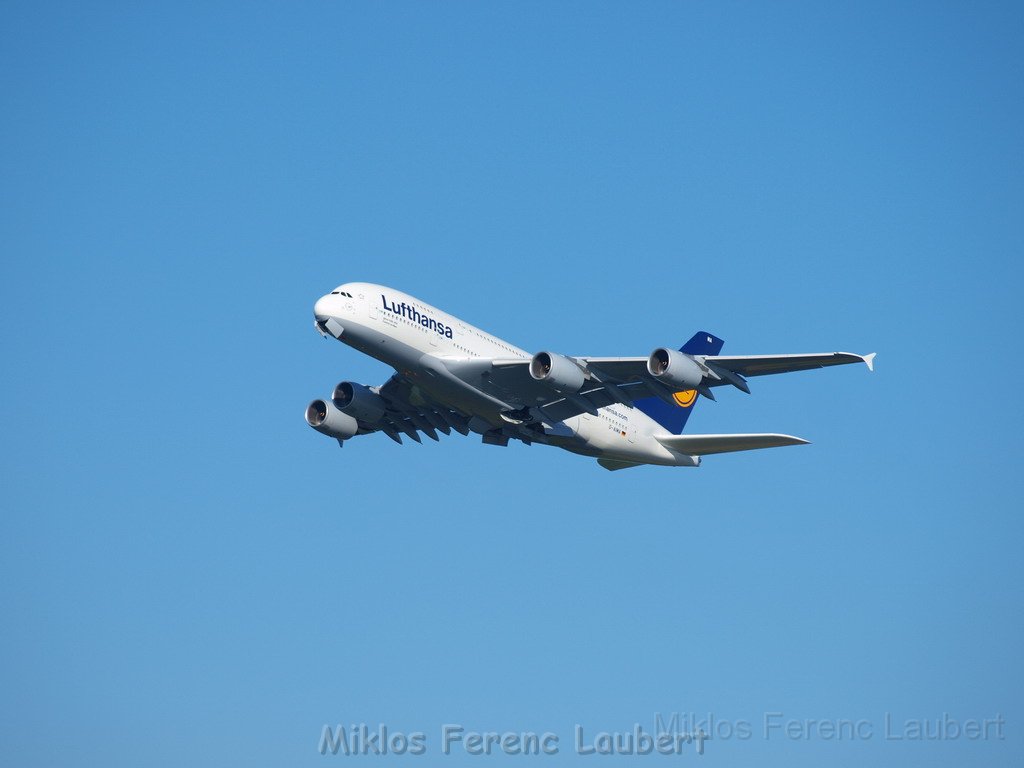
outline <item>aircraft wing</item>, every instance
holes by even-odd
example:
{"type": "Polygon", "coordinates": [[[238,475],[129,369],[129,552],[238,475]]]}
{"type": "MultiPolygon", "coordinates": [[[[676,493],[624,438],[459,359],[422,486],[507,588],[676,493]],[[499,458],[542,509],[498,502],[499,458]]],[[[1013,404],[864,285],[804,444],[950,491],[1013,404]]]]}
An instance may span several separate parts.
{"type": "Polygon", "coordinates": [[[702,359],[706,366],[722,368],[745,377],[790,372],[839,365],[862,362],[866,364],[869,370],[873,370],[874,353],[865,356],[844,352],[793,354],[750,356],[707,356],[702,359]]]}
{"type": "MultiPolygon", "coordinates": [[[[695,355],[693,360],[711,369],[718,368],[746,377],[806,370],[831,366],[863,362],[872,370],[875,353],[865,355],[843,352],[742,356],[715,356],[695,355]]],[[[586,357],[581,359],[590,367],[607,374],[612,380],[619,381],[647,378],[647,357],[626,357],[610,358],[586,357]]],[[[733,382],[706,376],[705,384],[716,386],[733,382]]]]}
{"type": "MultiPolygon", "coordinates": [[[[559,394],[541,382],[534,380],[529,373],[530,360],[515,359],[473,360],[473,364],[496,393],[503,393],[508,401],[539,410],[546,418],[558,421],[616,403],[632,405],[633,399],[656,396],[670,403],[674,392],[648,374],[648,357],[569,357],[586,375],[585,383],[577,392],[559,394]]],[[[710,388],[729,384],[749,393],[746,377],[798,371],[831,366],[864,362],[872,371],[875,354],[864,355],[843,352],[745,356],[692,355],[692,359],[701,367],[704,376],[696,391],[715,400],[710,388]]]]}

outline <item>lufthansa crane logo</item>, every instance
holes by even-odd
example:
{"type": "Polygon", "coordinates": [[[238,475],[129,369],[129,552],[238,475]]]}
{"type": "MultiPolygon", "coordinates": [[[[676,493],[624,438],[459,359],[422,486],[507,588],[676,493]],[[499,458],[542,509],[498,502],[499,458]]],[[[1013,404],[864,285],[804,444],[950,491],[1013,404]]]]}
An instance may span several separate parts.
{"type": "Polygon", "coordinates": [[[673,398],[678,406],[685,408],[692,406],[696,399],[698,392],[694,389],[673,393],[673,398]]]}

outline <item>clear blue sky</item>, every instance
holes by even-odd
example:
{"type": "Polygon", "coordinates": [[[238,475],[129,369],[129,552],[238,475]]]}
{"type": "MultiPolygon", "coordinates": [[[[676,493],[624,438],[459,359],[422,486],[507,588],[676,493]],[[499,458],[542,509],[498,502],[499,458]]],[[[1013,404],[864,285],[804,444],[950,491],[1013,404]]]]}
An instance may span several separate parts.
{"type": "Polygon", "coordinates": [[[752,738],[710,740],[703,756],[649,757],[641,765],[1018,765],[1024,748],[1022,564],[1021,254],[1024,237],[1024,11],[1019,3],[504,3],[57,4],[5,3],[0,24],[0,277],[4,289],[0,423],[0,763],[15,766],[245,766],[378,764],[390,759],[322,757],[315,750],[324,723],[379,723],[427,734],[427,765],[477,764],[484,759],[438,752],[443,722],[484,731],[553,730],[562,738],[559,756],[515,759],[528,764],[635,764],[636,759],[576,757],[571,731],[653,729],[655,713],[690,712],[752,723],[752,738]],[[646,468],[609,474],[590,460],[540,446],[499,449],[465,437],[400,448],[379,434],[339,448],[304,425],[302,408],[344,378],[379,384],[388,369],[314,333],[310,309],[317,296],[350,279],[391,284],[527,348],[596,355],[638,355],[706,328],[726,339],[725,352],[878,351],[877,372],[850,367],[755,381],[752,396],[730,391],[695,412],[690,432],[779,431],[808,437],[814,445],[707,459],[700,470],[646,468]],[[887,741],[884,714],[904,720],[1004,718],[1003,740],[887,741]],[[773,711],[793,720],[869,720],[871,739],[763,738],[762,719],[773,711]]]}

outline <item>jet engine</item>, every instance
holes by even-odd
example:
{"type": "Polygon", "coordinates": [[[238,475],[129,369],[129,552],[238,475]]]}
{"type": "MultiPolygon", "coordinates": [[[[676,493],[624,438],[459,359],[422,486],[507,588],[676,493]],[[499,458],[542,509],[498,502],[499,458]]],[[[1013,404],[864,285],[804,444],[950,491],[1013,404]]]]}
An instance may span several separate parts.
{"type": "Polygon", "coordinates": [[[585,374],[577,364],[564,356],[555,353],[539,352],[531,360],[529,367],[530,374],[533,379],[543,382],[558,392],[571,393],[578,392],[585,382],[585,374]]]}
{"type": "Polygon", "coordinates": [[[363,385],[351,382],[343,381],[336,386],[333,395],[333,404],[343,413],[362,421],[372,423],[379,421],[386,411],[386,402],[380,395],[363,385]]]}
{"type": "Polygon", "coordinates": [[[330,402],[318,399],[311,402],[307,407],[305,414],[306,421],[312,428],[321,433],[340,440],[344,440],[354,436],[358,430],[358,423],[354,417],[340,411],[330,402]]]}
{"type": "Polygon", "coordinates": [[[703,371],[691,357],[675,350],[663,348],[658,348],[652,352],[648,360],[647,367],[649,374],[659,381],[675,390],[685,390],[694,389],[701,385],[703,378],[703,371]]]}

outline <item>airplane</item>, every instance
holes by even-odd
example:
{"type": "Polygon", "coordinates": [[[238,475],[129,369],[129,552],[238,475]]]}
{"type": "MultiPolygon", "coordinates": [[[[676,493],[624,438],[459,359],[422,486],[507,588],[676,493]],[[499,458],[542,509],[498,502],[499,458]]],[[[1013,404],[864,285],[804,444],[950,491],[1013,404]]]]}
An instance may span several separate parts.
{"type": "Polygon", "coordinates": [[[574,357],[547,351],[532,354],[398,290],[370,283],[349,282],[314,302],[314,324],[321,336],[337,340],[394,368],[396,373],[380,387],[341,381],[329,399],[314,399],[304,411],[310,427],[343,443],[356,436],[381,432],[400,445],[404,436],[421,443],[421,433],[436,441],[440,433],[480,434],[485,445],[507,446],[510,440],[548,445],[593,458],[605,469],[617,470],[644,465],[698,467],[706,455],[809,443],[801,438],[783,434],[681,434],[698,398],[716,400],[714,389],[728,385],[748,394],[750,377],[862,362],[872,371],[875,354],[859,355],[845,352],[743,356],[721,356],[724,340],[701,330],[679,348],[659,347],[646,357],[574,357]]]}

